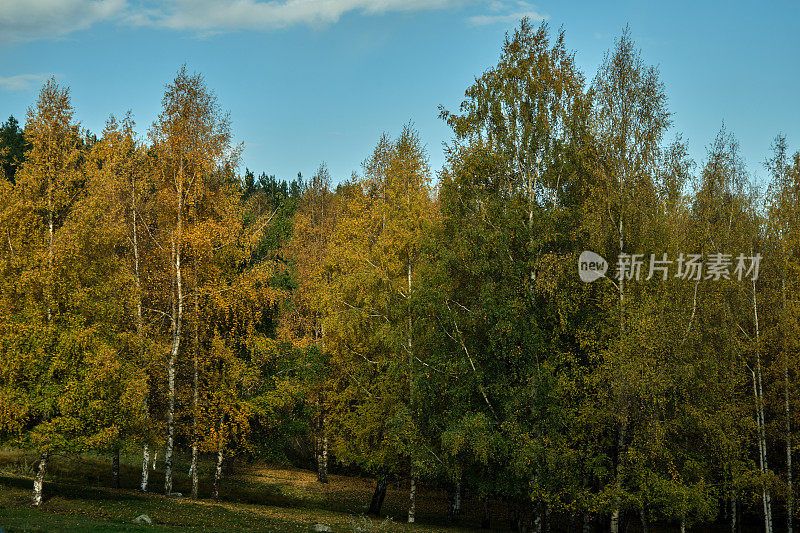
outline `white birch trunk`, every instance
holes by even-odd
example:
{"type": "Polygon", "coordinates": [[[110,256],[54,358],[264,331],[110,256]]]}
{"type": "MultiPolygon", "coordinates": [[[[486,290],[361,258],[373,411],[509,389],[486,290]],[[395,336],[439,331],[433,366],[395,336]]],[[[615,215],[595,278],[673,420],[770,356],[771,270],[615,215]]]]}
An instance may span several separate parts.
{"type": "Polygon", "coordinates": [[[318,439],[318,443],[319,449],[317,457],[318,463],[318,481],[322,483],[328,483],[328,439],[325,433],[325,419],[324,415],[320,417],[320,424],[319,431],[322,435],[318,439]]]}
{"type": "Polygon", "coordinates": [[[198,434],[197,429],[198,425],[199,371],[199,358],[198,354],[199,348],[199,319],[200,321],[199,309],[197,272],[198,264],[196,253],[194,264],[195,269],[194,280],[194,312],[195,316],[194,331],[193,381],[193,396],[192,400],[193,404],[192,420],[193,436],[192,440],[191,477],[192,482],[191,491],[191,497],[197,500],[199,481],[197,466],[198,466],[198,434]]]}
{"type": "Polygon", "coordinates": [[[408,523],[412,524],[415,522],[416,508],[416,478],[412,475],[410,482],[409,499],[408,523]]]}
{"type": "Polygon", "coordinates": [[[176,186],[177,216],[176,231],[172,238],[172,250],[174,258],[175,296],[174,310],[172,319],[173,323],[172,344],[168,366],[168,393],[169,399],[167,421],[168,431],[165,452],[165,494],[171,494],[173,486],[173,474],[172,461],[174,441],[175,389],[175,365],[179,351],[183,308],[183,301],[181,267],[181,261],[183,194],[183,161],[181,158],[176,186]]]}
{"type": "MultiPolygon", "coordinates": [[[[414,392],[414,367],[412,337],[412,329],[413,325],[411,303],[412,277],[412,263],[411,252],[409,248],[407,260],[407,292],[406,296],[407,302],[407,342],[409,361],[409,405],[411,408],[411,415],[413,418],[414,392]]],[[[415,469],[413,463],[413,454],[411,460],[411,469],[409,497],[408,523],[415,523],[416,507],[416,478],[415,469]]],[[[408,199],[409,215],[410,215],[410,196],[408,199]]]]}
{"type": "Polygon", "coordinates": [[[328,438],[325,433],[323,436],[323,450],[322,454],[323,472],[324,483],[328,483],[328,438]]]}
{"type": "Polygon", "coordinates": [[[217,454],[217,458],[214,477],[213,495],[213,499],[218,500],[219,498],[219,487],[222,474],[223,458],[223,450],[221,444],[217,454]]]}
{"type": "MultiPolygon", "coordinates": [[[[755,329],[756,345],[756,369],[754,377],[754,393],[756,397],[757,420],[760,458],[760,466],[762,475],[767,473],[769,469],[767,459],[767,448],[765,430],[764,401],[762,379],[760,351],[760,337],[759,320],[756,291],[756,281],[752,280],[753,296],[754,324],[755,329]]],[[[762,498],[764,517],[765,533],[773,533],[773,528],[771,508],[771,496],[769,487],[765,484],[762,489],[762,498]]]]}
{"type": "Polygon", "coordinates": [[[48,173],[48,191],[47,195],[48,211],[48,271],[47,318],[48,324],[51,320],[52,316],[53,284],[53,253],[54,231],[53,209],[52,192],[52,177],[48,173]]]}
{"type": "Polygon", "coordinates": [[[175,236],[172,240],[172,247],[175,259],[176,293],[176,299],[175,314],[173,318],[173,324],[172,345],[168,365],[168,391],[167,438],[165,449],[165,494],[171,494],[173,486],[173,474],[172,461],[174,442],[175,391],[175,366],[180,344],[180,332],[182,313],[182,294],[180,264],[180,252],[178,247],[176,250],[175,236]]]}
{"type": "Polygon", "coordinates": [[[223,460],[224,456],[224,439],[223,435],[224,425],[224,415],[220,420],[219,425],[218,446],[217,457],[213,485],[213,491],[212,495],[213,499],[218,500],[219,498],[219,490],[222,473],[223,460]]]}
{"type": "Polygon", "coordinates": [[[37,471],[34,479],[32,495],[32,504],[35,506],[40,506],[42,502],[43,482],[49,454],[45,453],[42,453],[37,466],[37,471]]]}
{"type": "MultiPolygon", "coordinates": [[[[132,210],[132,230],[134,265],[134,277],[136,296],[136,320],[137,336],[139,343],[139,352],[141,364],[144,364],[144,353],[143,330],[141,289],[137,223],[138,211],[135,180],[132,174],[131,178],[132,210]]],[[[141,492],[147,492],[148,488],[149,474],[149,448],[147,443],[144,443],[142,451],[142,467],[140,485],[141,492]]],[[[149,385],[148,383],[142,408],[144,419],[148,418],[148,407],[149,385]]],[[[145,369],[145,379],[147,383],[147,373],[145,369]]]]}
{"type": "Polygon", "coordinates": [[[149,451],[149,447],[147,443],[143,444],[142,463],[142,470],[141,475],[140,490],[143,492],[147,492],[148,488],[149,476],[149,462],[150,456],[149,451]]]}
{"type": "MultiPolygon", "coordinates": [[[[52,318],[52,313],[53,273],[52,269],[53,259],[54,223],[53,218],[52,185],[52,169],[48,176],[47,192],[48,214],[48,260],[47,315],[47,321],[49,326],[52,318]]],[[[48,453],[42,453],[40,457],[33,485],[32,496],[32,502],[34,506],[40,506],[42,502],[43,479],[45,474],[48,457],[48,453]]]]}

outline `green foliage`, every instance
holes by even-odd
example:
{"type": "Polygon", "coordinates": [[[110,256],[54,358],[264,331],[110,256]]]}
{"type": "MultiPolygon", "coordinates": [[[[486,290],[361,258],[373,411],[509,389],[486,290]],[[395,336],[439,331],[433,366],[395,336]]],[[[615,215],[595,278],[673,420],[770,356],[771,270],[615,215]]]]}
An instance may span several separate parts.
{"type": "Polygon", "coordinates": [[[0,125],[0,166],[7,181],[14,183],[16,173],[25,158],[26,144],[23,131],[18,122],[13,116],[9,116],[8,120],[0,125]]]}

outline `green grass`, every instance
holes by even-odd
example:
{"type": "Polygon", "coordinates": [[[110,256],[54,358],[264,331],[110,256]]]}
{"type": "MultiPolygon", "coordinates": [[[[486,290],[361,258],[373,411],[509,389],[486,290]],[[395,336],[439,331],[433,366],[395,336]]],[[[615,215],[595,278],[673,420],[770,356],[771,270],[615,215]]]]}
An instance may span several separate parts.
{"type": "MultiPolygon", "coordinates": [[[[155,492],[144,494],[137,490],[140,472],[135,455],[124,457],[121,466],[121,489],[111,489],[110,460],[102,456],[53,457],[48,468],[44,490],[44,502],[40,508],[31,507],[30,502],[34,456],[14,451],[0,452],[0,524],[6,532],[161,531],[223,532],[236,531],[254,531],[306,532],[314,522],[324,523],[336,531],[428,532],[455,531],[444,524],[445,495],[439,490],[419,491],[418,524],[410,526],[398,520],[404,518],[408,495],[405,487],[393,487],[388,491],[384,509],[385,515],[397,517],[398,521],[375,521],[361,517],[372,493],[374,480],[333,475],[328,485],[317,484],[313,473],[305,470],[264,465],[241,465],[223,479],[220,502],[209,500],[213,464],[201,464],[201,491],[199,500],[167,498],[155,492]],[[153,526],[132,524],[132,519],[146,513],[154,522],[153,526]]],[[[189,493],[188,463],[176,461],[175,489],[185,495],[189,493]]],[[[151,471],[150,490],[159,491],[163,486],[163,471],[151,471]]]]}

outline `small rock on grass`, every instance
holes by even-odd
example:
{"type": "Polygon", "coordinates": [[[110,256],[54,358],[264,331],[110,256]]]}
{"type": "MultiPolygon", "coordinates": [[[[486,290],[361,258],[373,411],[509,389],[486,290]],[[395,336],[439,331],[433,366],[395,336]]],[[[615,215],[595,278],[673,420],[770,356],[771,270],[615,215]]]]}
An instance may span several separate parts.
{"type": "Polygon", "coordinates": [[[310,529],[312,532],[323,533],[331,533],[333,529],[329,526],[324,524],[318,523],[313,523],[310,529]]]}
{"type": "Polygon", "coordinates": [[[167,497],[172,498],[181,498],[183,497],[182,493],[178,492],[172,492],[168,494],[167,493],[167,497]]]}
{"type": "Polygon", "coordinates": [[[140,524],[152,525],[153,524],[152,520],[148,515],[144,514],[142,514],[133,519],[133,523],[140,524]]]}

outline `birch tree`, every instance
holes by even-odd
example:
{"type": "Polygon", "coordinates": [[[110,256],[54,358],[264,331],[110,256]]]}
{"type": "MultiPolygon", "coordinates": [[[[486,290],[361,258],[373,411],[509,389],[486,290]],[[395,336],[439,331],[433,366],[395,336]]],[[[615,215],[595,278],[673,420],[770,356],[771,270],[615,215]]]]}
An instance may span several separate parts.
{"type": "Polygon", "coordinates": [[[331,239],[336,222],[336,201],[327,167],[323,164],[307,183],[293,219],[293,237],[286,245],[286,255],[294,262],[294,272],[298,285],[295,297],[283,316],[283,328],[287,337],[298,347],[308,352],[316,361],[308,361],[313,371],[305,373],[308,399],[314,410],[315,451],[318,482],[328,483],[329,434],[326,430],[326,395],[324,364],[327,357],[324,322],[327,311],[322,296],[331,280],[325,268],[330,251],[331,239]]]}
{"type": "Polygon", "coordinates": [[[800,264],[798,256],[798,206],[800,191],[800,153],[790,156],[787,139],[780,134],[774,139],[772,156],[765,162],[771,178],[766,197],[766,222],[765,278],[764,283],[768,292],[767,313],[773,317],[766,327],[766,347],[775,354],[782,391],[783,436],[785,453],[786,513],[786,530],[792,532],[794,525],[793,441],[794,401],[792,394],[795,390],[792,377],[796,371],[791,354],[797,350],[798,334],[798,311],[796,307],[797,282],[800,264]]]}
{"type": "Polygon", "coordinates": [[[58,257],[56,237],[75,199],[81,177],[78,127],[73,121],[73,110],[68,89],[61,87],[51,78],[43,87],[35,105],[28,109],[25,133],[30,149],[16,177],[20,188],[18,209],[15,214],[18,224],[15,238],[8,234],[9,242],[17,241],[17,250],[28,274],[24,276],[20,287],[27,309],[17,308],[24,314],[29,314],[32,327],[30,341],[17,346],[26,352],[37,354],[43,364],[36,365],[40,370],[18,383],[24,384],[36,374],[41,381],[30,390],[29,416],[36,422],[32,437],[40,451],[33,488],[33,503],[37,506],[42,503],[42,486],[50,454],[57,449],[59,441],[54,433],[53,420],[58,417],[57,400],[66,377],[54,371],[60,363],[59,332],[66,324],[60,320],[61,313],[59,283],[59,265],[62,258],[58,257]]]}
{"type": "Polygon", "coordinates": [[[432,216],[427,158],[415,131],[407,125],[395,141],[384,135],[369,158],[364,163],[364,175],[343,202],[336,229],[328,268],[332,282],[324,298],[331,311],[323,323],[326,331],[326,348],[332,351],[335,398],[332,403],[329,427],[335,428],[337,457],[358,463],[379,475],[370,513],[379,514],[388,476],[405,474],[412,480],[409,507],[409,521],[413,521],[415,512],[414,486],[419,464],[415,396],[418,361],[413,344],[413,332],[415,327],[414,272],[423,229],[432,216]]]}
{"type": "MultiPolygon", "coordinates": [[[[597,199],[606,205],[597,205],[597,212],[602,213],[603,227],[616,233],[617,254],[637,252],[645,240],[640,233],[649,229],[646,219],[638,215],[644,212],[637,207],[644,199],[653,197],[653,182],[660,156],[662,135],[670,123],[663,84],[655,67],[645,65],[631,38],[630,30],[626,27],[611,53],[607,53],[592,86],[595,102],[593,122],[599,153],[599,171],[604,190],[597,199]]],[[[616,390],[618,415],[617,448],[617,492],[621,491],[620,464],[627,442],[629,418],[629,398],[632,391],[626,389],[624,376],[617,373],[612,382],[616,390]]],[[[618,299],[620,349],[625,346],[626,316],[626,296],[625,279],[619,279],[616,284],[618,299]]],[[[610,529],[612,533],[618,533],[621,509],[618,503],[611,511],[610,529]]],[[[630,354],[618,353],[619,361],[624,360],[630,354]]]]}
{"type": "MultiPolygon", "coordinates": [[[[204,184],[215,171],[226,166],[235,166],[237,151],[231,145],[229,116],[221,113],[213,93],[208,90],[201,75],[187,73],[185,65],[167,87],[160,115],[149,133],[160,164],[158,171],[163,185],[159,195],[163,215],[170,220],[164,224],[160,237],[162,249],[168,250],[171,268],[171,305],[163,313],[169,317],[171,344],[167,364],[168,402],[167,417],[167,436],[165,452],[165,493],[172,493],[173,477],[174,429],[176,384],[175,367],[180,351],[182,327],[184,319],[187,224],[195,222],[187,213],[204,189],[204,184]]],[[[196,465],[197,453],[193,447],[193,464],[196,465]]],[[[199,372],[199,366],[195,363],[193,377],[199,372]]],[[[194,417],[197,411],[196,403],[193,408],[194,417]]]]}

